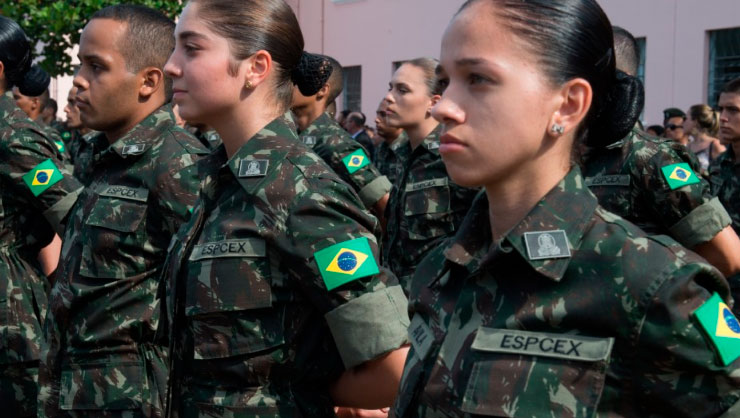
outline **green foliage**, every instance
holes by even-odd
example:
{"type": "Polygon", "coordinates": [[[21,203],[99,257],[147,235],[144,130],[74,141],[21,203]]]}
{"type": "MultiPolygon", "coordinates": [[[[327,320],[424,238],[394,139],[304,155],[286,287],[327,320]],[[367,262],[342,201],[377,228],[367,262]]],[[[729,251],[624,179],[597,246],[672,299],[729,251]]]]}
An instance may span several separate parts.
{"type": "MultiPolygon", "coordinates": [[[[44,57],[40,64],[52,76],[73,74],[74,69],[71,58],[68,54],[74,44],[79,43],[81,31],[90,16],[99,9],[110,5],[122,3],[122,1],[112,0],[9,0],[0,5],[0,14],[16,20],[22,27],[33,44],[38,45],[44,49],[37,55],[44,57]]],[[[159,10],[171,18],[176,18],[183,8],[182,0],[126,0],[125,2],[145,5],[159,10]]]]}

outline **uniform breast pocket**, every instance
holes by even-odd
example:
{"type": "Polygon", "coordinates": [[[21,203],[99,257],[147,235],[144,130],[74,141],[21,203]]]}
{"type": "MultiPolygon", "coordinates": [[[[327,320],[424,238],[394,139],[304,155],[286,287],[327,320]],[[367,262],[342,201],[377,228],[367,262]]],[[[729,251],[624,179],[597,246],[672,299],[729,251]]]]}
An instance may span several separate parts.
{"type": "Polygon", "coordinates": [[[612,338],[595,338],[576,335],[546,333],[486,328],[480,328],[472,346],[473,355],[475,360],[462,403],[462,410],[471,414],[501,417],[540,417],[549,416],[572,417],[594,417],[604,387],[607,366],[613,343],[612,338]]]}
{"type": "Polygon", "coordinates": [[[79,274],[89,277],[120,279],[139,274],[146,270],[150,260],[145,251],[147,202],[148,190],[119,186],[108,186],[100,194],[96,203],[85,221],[85,230],[83,238],[83,253],[79,274]]]}
{"type": "Polygon", "coordinates": [[[404,205],[404,216],[408,223],[408,235],[411,240],[425,240],[445,235],[451,233],[454,228],[451,212],[451,196],[449,185],[449,179],[445,177],[408,184],[406,188],[406,195],[404,205]]]}
{"type": "Polygon", "coordinates": [[[189,318],[194,342],[194,356],[195,360],[216,359],[254,353],[281,345],[284,341],[282,319],[279,312],[272,307],[271,271],[264,240],[255,238],[227,240],[196,245],[189,259],[187,281],[186,314],[189,318]]]}

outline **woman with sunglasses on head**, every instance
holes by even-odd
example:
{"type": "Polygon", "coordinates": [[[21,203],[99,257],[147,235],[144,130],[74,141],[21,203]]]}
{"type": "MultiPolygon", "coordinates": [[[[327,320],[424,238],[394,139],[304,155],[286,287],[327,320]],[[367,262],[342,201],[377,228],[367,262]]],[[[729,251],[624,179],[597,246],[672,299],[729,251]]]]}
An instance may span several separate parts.
{"type": "Polygon", "coordinates": [[[42,346],[41,325],[47,309],[47,277],[43,271],[53,274],[59,254],[57,249],[40,262],[36,259],[39,251],[52,241],[56,234],[61,234],[69,211],[83,188],[67,169],[52,141],[41,127],[34,122],[16,105],[12,93],[13,87],[23,83],[29,72],[31,59],[31,46],[19,25],[11,19],[0,16],[0,232],[0,326],[0,401],[4,416],[21,417],[36,417],[36,404],[39,355],[42,346]]]}
{"type": "Polygon", "coordinates": [[[335,405],[372,409],[390,406],[396,390],[406,350],[407,302],[394,276],[378,267],[377,220],[366,212],[358,196],[312,152],[298,141],[295,126],[286,114],[291,101],[294,81],[304,79],[298,68],[303,48],[303,37],[292,9],[282,0],[190,0],[181,14],[176,30],[176,47],[164,71],[173,78],[174,99],[184,120],[212,125],[224,143],[198,164],[205,183],[191,220],[172,242],[165,276],[167,324],[161,326],[170,333],[172,359],[168,403],[169,417],[238,416],[301,417],[333,416],[335,405]]]}
{"type": "Polygon", "coordinates": [[[605,145],[625,136],[635,124],[640,110],[630,105],[642,91],[639,81],[615,70],[611,23],[594,0],[473,0],[466,2],[445,31],[441,51],[441,73],[450,83],[431,113],[443,124],[440,152],[453,182],[466,186],[483,186],[486,191],[477,197],[454,238],[430,253],[419,266],[410,286],[411,346],[394,412],[396,417],[551,416],[690,417],[719,416],[740,400],[739,358],[740,354],[740,325],[729,311],[730,298],[727,283],[718,271],[667,237],[649,237],[633,225],[598,206],[574,160],[580,147],[605,145]]]}

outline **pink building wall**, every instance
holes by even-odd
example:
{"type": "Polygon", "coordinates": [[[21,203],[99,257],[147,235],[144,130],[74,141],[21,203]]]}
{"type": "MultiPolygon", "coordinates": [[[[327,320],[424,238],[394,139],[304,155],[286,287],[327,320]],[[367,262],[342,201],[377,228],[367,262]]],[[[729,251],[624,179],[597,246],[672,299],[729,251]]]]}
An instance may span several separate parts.
{"type": "MultiPolygon", "coordinates": [[[[362,110],[370,119],[387,89],[387,85],[392,73],[392,63],[421,56],[438,57],[441,37],[449,21],[464,0],[286,0],[295,10],[301,25],[306,43],[306,50],[335,56],[344,66],[362,65],[362,110]]],[[[740,26],[740,0],[598,0],[613,22],[629,30],[637,37],[647,37],[646,68],[646,105],[644,121],[648,124],[662,123],[662,108],[671,107],[686,109],[690,106],[707,101],[708,67],[708,31],[740,26]]],[[[59,115],[63,118],[62,111],[71,82],[71,77],[64,77],[55,81],[52,93],[60,104],[59,115]]]]}

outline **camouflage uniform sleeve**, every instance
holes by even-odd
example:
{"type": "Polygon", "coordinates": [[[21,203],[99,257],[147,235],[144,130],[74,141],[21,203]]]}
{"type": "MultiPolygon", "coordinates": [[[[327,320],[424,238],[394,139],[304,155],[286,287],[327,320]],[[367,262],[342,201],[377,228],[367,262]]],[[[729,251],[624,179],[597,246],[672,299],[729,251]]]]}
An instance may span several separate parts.
{"type": "Polygon", "coordinates": [[[0,165],[3,175],[10,177],[10,183],[17,186],[15,191],[25,197],[26,201],[41,211],[49,223],[60,236],[63,234],[65,221],[70,210],[84,187],[74,178],[68,166],[57,157],[57,152],[51,148],[52,143],[34,132],[27,131],[17,133],[0,145],[0,165]],[[35,178],[35,174],[40,170],[44,171],[43,177],[35,178]]]}
{"type": "Polygon", "coordinates": [[[377,241],[373,233],[377,228],[377,220],[360,208],[357,197],[343,185],[330,179],[313,179],[314,192],[305,193],[293,203],[286,227],[291,238],[290,251],[295,259],[295,276],[315,278],[299,285],[318,310],[324,314],[345,367],[351,368],[402,346],[406,341],[409,322],[407,311],[407,301],[395,277],[388,271],[381,268],[377,274],[361,276],[329,291],[321,270],[316,252],[341,244],[366,239],[369,246],[369,259],[363,262],[378,264],[379,252],[377,241]]]}
{"type": "Polygon", "coordinates": [[[644,167],[633,167],[637,172],[631,177],[641,179],[640,192],[644,207],[653,212],[653,219],[662,223],[664,227],[670,231],[671,235],[685,247],[690,248],[710,240],[731,223],[729,215],[718,199],[711,197],[710,187],[707,181],[700,177],[698,183],[676,188],[672,190],[662,169],[678,163],[688,163],[694,172],[698,174],[698,162],[684,150],[661,145],[658,150],[644,167]]]}
{"type": "MultiPolygon", "coordinates": [[[[635,391],[644,416],[699,417],[715,417],[732,407],[740,398],[740,360],[736,360],[727,366],[723,365],[708,332],[714,333],[715,329],[705,330],[697,319],[696,310],[705,305],[714,292],[718,292],[726,301],[729,297],[726,285],[719,272],[710,266],[699,262],[686,264],[664,275],[665,279],[656,281],[660,285],[648,301],[643,324],[637,340],[634,374],[635,391]]],[[[733,343],[740,348],[740,343],[736,339],[733,343]]]]}
{"type": "Polygon", "coordinates": [[[205,149],[203,153],[182,152],[175,156],[164,156],[167,158],[166,171],[162,173],[158,179],[159,203],[165,213],[164,220],[166,230],[170,235],[176,233],[181,225],[189,219],[199,195],[201,188],[201,183],[196,162],[199,158],[206,154],[205,149]]]}
{"type": "Polygon", "coordinates": [[[365,207],[370,208],[387,193],[391,190],[391,184],[387,177],[381,174],[374,164],[370,163],[361,167],[355,171],[344,161],[350,154],[357,153],[360,149],[365,153],[364,157],[369,158],[367,152],[360,144],[353,140],[344,139],[336,135],[332,135],[325,140],[314,147],[314,151],[326,161],[329,161],[331,166],[340,176],[344,180],[350,184],[360,197],[365,207]]]}

